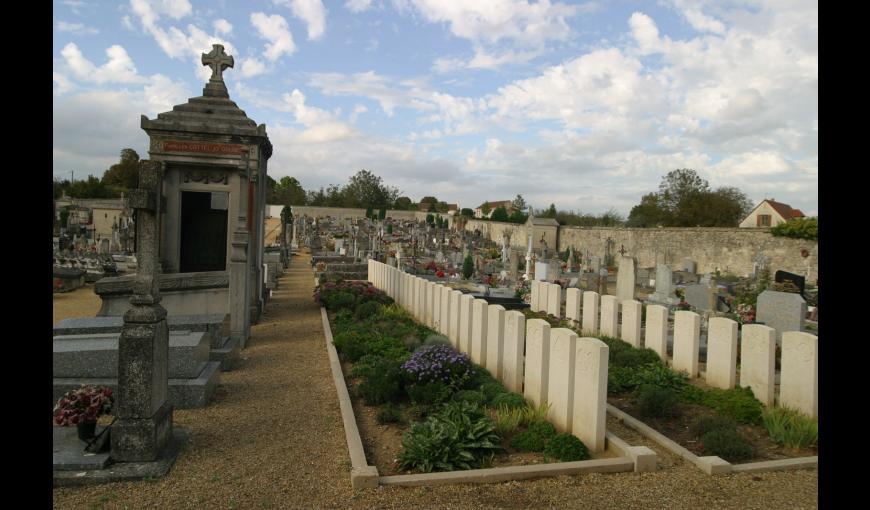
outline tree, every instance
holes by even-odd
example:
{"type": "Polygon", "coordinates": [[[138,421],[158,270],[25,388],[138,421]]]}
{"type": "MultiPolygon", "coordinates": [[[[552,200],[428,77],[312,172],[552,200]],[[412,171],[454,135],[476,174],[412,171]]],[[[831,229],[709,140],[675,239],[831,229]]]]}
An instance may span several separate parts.
{"type": "Polygon", "coordinates": [[[426,215],[426,220],[425,220],[427,224],[431,225],[435,223],[435,216],[432,214],[430,213],[426,215]]]}
{"type": "Polygon", "coordinates": [[[518,194],[512,202],[512,207],[514,211],[525,211],[528,207],[527,203],[523,198],[521,194],[518,194]]]}
{"type": "Polygon", "coordinates": [[[105,171],[102,177],[102,184],[118,191],[128,191],[138,187],[138,177],[140,165],[140,158],[137,152],[130,148],[126,148],[121,151],[119,163],[112,165],[109,169],[105,171]]]}
{"type": "Polygon", "coordinates": [[[503,221],[505,222],[509,220],[509,216],[505,207],[503,206],[498,206],[492,213],[491,219],[494,221],[503,221]]]}
{"type": "Polygon", "coordinates": [[[284,176],[279,181],[275,182],[272,188],[273,192],[273,197],[274,203],[286,205],[306,205],[307,201],[306,193],[297,179],[290,176],[284,176]]]}
{"type": "Polygon", "coordinates": [[[489,215],[492,210],[492,208],[488,201],[486,201],[481,207],[481,211],[483,216],[485,217],[489,217],[489,215]]]}
{"type": "Polygon", "coordinates": [[[469,253],[464,260],[462,269],[462,273],[464,280],[470,278],[473,273],[474,268],[474,264],[472,256],[469,253]]]}
{"type": "Polygon", "coordinates": [[[367,170],[363,169],[350,178],[349,184],[342,190],[344,193],[344,207],[363,207],[384,208],[391,207],[395,202],[398,197],[399,193],[398,189],[386,186],[382,183],[382,179],[371,172],[367,170]]]}
{"type": "Polygon", "coordinates": [[[474,212],[472,209],[468,208],[462,208],[460,212],[460,215],[465,217],[472,218],[474,217],[474,212]]]}
{"type": "Polygon", "coordinates": [[[524,213],[522,209],[514,209],[508,219],[509,222],[517,224],[524,224],[528,219],[528,215],[524,213]]]}
{"type": "Polygon", "coordinates": [[[643,196],[640,204],[633,207],[629,214],[627,225],[630,227],[653,228],[669,222],[668,213],[663,208],[659,201],[659,195],[655,193],[650,193],[643,196]]]}
{"type": "Polygon", "coordinates": [[[399,210],[409,210],[412,203],[411,198],[404,196],[397,198],[394,205],[394,209],[399,210]]]}
{"type": "Polygon", "coordinates": [[[543,212],[542,217],[547,218],[551,218],[555,219],[557,215],[557,211],[554,204],[551,203],[550,207],[545,211],[543,212]]]}
{"type": "Polygon", "coordinates": [[[71,197],[78,198],[115,198],[119,195],[95,177],[91,175],[86,180],[76,181],[71,184],[68,193],[71,197]]]}

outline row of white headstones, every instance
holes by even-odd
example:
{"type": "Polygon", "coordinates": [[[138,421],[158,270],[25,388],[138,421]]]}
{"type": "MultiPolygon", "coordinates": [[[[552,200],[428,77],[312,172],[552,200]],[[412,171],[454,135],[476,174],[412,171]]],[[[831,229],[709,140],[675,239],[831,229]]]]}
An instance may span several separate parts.
{"type": "MultiPolygon", "coordinates": [[[[531,285],[530,307],[532,311],[543,311],[550,315],[572,321],[585,333],[605,335],[621,339],[635,347],[649,347],[675,370],[684,372],[693,378],[699,377],[700,315],[690,311],[675,311],[674,318],[672,360],[668,355],[668,309],[660,305],[647,305],[645,329],[641,331],[642,304],[635,300],[618,301],[617,297],[573,288],[566,289],[564,317],[561,310],[563,289],[557,284],[533,281],[531,285]]],[[[773,406],[775,402],[775,359],[777,331],[765,325],[747,324],[739,328],[736,321],[722,317],[713,317],[708,320],[705,382],[712,387],[730,389],[737,385],[748,386],[764,405],[773,406]],[[737,369],[738,344],[740,348],[740,370],[737,369]]],[[[818,337],[805,332],[784,331],[781,336],[779,404],[799,410],[815,418],[818,413],[818,337]]]]}

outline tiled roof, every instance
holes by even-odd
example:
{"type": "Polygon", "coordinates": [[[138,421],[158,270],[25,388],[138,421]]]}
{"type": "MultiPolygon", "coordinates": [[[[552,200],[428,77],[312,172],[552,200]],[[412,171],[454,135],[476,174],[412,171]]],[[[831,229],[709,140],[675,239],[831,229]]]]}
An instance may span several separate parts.
{"type": "MultiPolygon", "coordinates": [[[[510,207],[512,203],[512,200],[504,200],[502,201],[489,201],[488,203],[493,210],[503,205],[506,209],[510,207]]],[[[484,204],[487,203],[486,201],[483,205],[482,203],[478,208],[482,208],[484,204]]]]}
{"type": "Polygon", "coordinates": [[[775,210],[786,220],[793,218],[806,216],[799,210],[791,208],[790,206],[786,204],[773,201],[774,200],[767,199],[767,201],[770,205],[775,210]]]}

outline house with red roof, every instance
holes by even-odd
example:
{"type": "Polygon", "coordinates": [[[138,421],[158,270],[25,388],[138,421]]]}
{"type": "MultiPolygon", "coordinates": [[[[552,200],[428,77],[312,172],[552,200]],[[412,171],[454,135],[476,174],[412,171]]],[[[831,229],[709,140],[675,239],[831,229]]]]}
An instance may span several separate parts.
{"type": "Polygon", "coordinates": [[[765,199],[754,208],[745,219],[740,222],[739,228],[768,228],[787,221],[793,218],[805,217],[803,212],[788,205],[783,203],[777,202],[773,199],[765,199]]]}

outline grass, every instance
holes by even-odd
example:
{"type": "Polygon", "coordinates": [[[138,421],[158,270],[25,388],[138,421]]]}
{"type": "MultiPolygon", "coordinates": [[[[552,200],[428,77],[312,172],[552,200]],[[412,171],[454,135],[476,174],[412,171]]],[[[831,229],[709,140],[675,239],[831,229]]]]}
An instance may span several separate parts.
{"type": "Polygon", "coordinates": [[[762,421],[772,440],[789,447],[798,449],[818,445],[818,423],[808,416],[796,410],[785,407],[766,408],[762,413],[762,421]]]}

